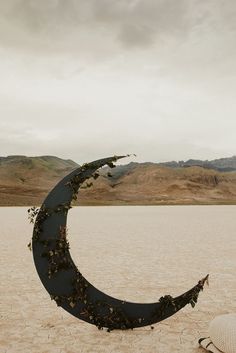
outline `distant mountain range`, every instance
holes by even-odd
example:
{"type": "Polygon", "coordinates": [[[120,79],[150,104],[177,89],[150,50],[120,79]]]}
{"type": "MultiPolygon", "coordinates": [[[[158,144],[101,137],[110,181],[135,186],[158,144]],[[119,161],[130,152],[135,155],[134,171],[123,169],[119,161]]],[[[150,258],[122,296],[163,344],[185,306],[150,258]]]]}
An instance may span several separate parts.
{"type": "Polygon", "coordinates": [[[183,161],[175,162],[175,161],[163,163],[158,164],[161,165],[173,168],[189,167],[194,166],[198,166],[209,169],[214,169],[223,172],[232,171],[236,171],[236,156],[235,156],[228,158],[224,158],[212,160],[211,161],[207,160],[202,161],[202,160],[189,159],[189,160],[185,162],[183,161]]]}
{"type": "MultiPolygon", "coordinates": [[[[236,204],[236,156],[229,158],[223,158],[210,161],[193,160],[161,163],[130,163],[126,165],[118,165],[115,169],[104,168],[100,171],[102,176],[95,181],[92,188],[79,190],[79,204],[90,205],[153,204],[236,204]],[[107,177],[108,170],[112,173],[112,177],[107,177]]],[[[50,190],[60,179],[79,166],[73,160],[66,160],[52,156],[29,157],[23,156],[0,157],[0,206],[40,205],[50,190]]]]}

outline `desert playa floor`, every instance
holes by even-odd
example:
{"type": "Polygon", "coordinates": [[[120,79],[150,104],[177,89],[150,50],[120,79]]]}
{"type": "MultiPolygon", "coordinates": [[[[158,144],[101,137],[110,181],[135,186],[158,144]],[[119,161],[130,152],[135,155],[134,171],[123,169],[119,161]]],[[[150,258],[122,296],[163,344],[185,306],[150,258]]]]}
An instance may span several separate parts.
{"type": "Polygon", "coordinates": [[[236,216],[236,206],[216,206],[128,207],[81,207],[72,209],[68,217],[69,237],[72,257],[83,275],[92,283],[100,289],[111,295],[121,299],[139,302],[155,302],[163,295],[168,294],[176,296],[189,289],[210,272],[210,285],[200,294],[198,302],[194,309],[188,306],[174,316],[151,327],[145,327],[127,331],[113,331],[109,333],[77,319],[60,308],[52,301],[40,282],[33,263],[32,254],[27,248],[32,232],[32,227],[27,219],[27,208],[0,208],[1,229],[0,234],[1,245],[0,268],[0,351],[4,353],[120,353],[174,353],[178,352],[203,353],[198,346],[198,339],[207,335],[209,321],[218,314],[236,312],[236,216]]]}

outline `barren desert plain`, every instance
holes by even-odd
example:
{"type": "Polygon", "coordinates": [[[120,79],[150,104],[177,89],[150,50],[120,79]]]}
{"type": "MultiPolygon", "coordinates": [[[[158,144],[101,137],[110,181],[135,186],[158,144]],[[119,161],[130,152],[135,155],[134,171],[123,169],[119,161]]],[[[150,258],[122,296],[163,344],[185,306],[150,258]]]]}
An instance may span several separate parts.
{"type": "Polygon", "coordinates": [[[164,295],[168,294],[176,296],[191,288],[206,274],[210,274],[209,283],[200,294],[195,309],[189,305],[168,319],[154,325],[127,331],[113,331],[99,330],[94,326],[75,318],[56,305],[51,299],[41,283],[35,268],[32,255],[27,246],[32,234],[32,226],[27,218],[27,207],[0,207],[1,230],[0,234],[1,238],[0,305],[1,324],[0,351],[6,353],[143,353],[203,353],[198,344],[198,339],[208,335],[209,322],[217,315],[236,312],[236,284],[235,280],[236,262],[236,239],[235,235],[236,225],[236,206],[109,206],[89,207],[74,207],[70,212],[68,218],[69,239],[72,258],[84,276],[94,285],[108,294],[118,298],[135,302],[154,302],[164,295]]]}

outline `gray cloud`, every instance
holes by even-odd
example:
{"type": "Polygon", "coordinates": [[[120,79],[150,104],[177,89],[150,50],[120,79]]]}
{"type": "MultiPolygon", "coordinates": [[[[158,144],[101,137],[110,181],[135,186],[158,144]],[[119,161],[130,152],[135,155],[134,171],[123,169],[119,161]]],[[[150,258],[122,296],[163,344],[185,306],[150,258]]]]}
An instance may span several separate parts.
{"type": "MultiPolygon", "coordinates": [[[[96,33],[100,33],[105,37],[109,36],[126,46],[146,46],[160,40],[167,40],[171,37],[178,38],[186,38],[191,30],[201,27],[206,31],[213,30],[218,31],[235,30],[235,14],[236,6],[234,1],[225,2],[208,0],[203,2],[184,0],[161,0],[157,1],[149,0],[119,0],[66,0],[44,0],[40,1],[30,0],[11,0],[0,3],[0,9],[2,20],[2,39],[9,44],[15,40],[15,44],[19,39],[20,45],[31,46],[49,46],[50,40],[53,47],[63,50],[69,46],[70,50],[78,50],[82,40],[81,35],[85,31],[90,32],[89,41],[95,36],[97,41],[96,33]],[[70,37],[74,39],[70,43],[70,37]],[[76,36],[79,41],[76,43],[76,36]]],[[[91,50],[89,43],[87,48],[91,50]]],[[[100,41],[104,40],[101,35],[100,41]]]]}
{"type": "Polygon", "coordinates": [[[236,31],[236,1],[159,0],[9,0],[0,2],[0,115],[5,120],[0,132],[0,147],[1,153],[44,154],[57,154],[68,158],[72,157],[79,162],[105,154],[135,152],[144,160],[184,159],[193,157],[208,158],[235,153],[236,108],[234,93],[236,89],[236,49],[235,45],[236,31]],[[84,151],[82,160],[76,159],[78,151],[84,151]]]}

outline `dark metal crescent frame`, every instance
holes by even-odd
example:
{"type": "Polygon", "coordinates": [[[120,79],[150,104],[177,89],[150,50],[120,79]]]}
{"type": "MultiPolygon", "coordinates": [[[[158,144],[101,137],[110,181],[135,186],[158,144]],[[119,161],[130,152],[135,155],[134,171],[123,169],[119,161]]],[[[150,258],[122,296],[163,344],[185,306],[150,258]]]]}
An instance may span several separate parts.
{"type": "Polygon", "coordinates": [[[82,183],[92,177],[95,179],[99,176],[96,171],[103,166],[107,165],[113,167],[113,162],[126,156],[115,156],[102,159],[83,165],[68,175],[56,185],[48,195],[40,209],[35,222],[32,240],[32,248],[35,265],[39,276],[44,286],[50,295],[57,303],[60,306],[68,312],[78,318],[96,326],[100,329],[105,327],[109,330],[118,329],[130,329],[150,325],[166,319],[177,312],[187,304],[190,303],[193,307],[197,301],[198,296],[208,278],[208,275],[197,283],[195,286],[183,294],[174,298],[169,295],[161,297],[157,302],[151,303],[136,303],[123,300],[117,299],[106,294],[96,288],[83,277],[74,263],[70,255],[69,246],[66,235],[66,224],[68,211],[71,207],[72,200],[76,199],[78,190],[82,183]]]}

